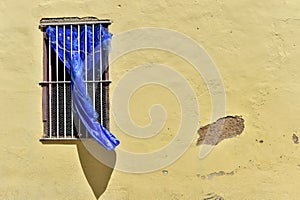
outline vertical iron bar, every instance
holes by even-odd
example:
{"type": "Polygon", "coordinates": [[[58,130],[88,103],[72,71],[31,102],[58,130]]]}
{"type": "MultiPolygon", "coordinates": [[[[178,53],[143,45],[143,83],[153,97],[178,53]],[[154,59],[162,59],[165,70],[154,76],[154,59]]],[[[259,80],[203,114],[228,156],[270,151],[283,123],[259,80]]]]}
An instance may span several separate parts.
{"type": "MultiPolygon", "coordinates": [[[[78,27],[78,31],[77,29],[78,35],[78,57],[80,60],[80,25],[76,26],[78,27]]],[[[79,129],[78,133],[81,137],[81,121],[79,116],[78,119],[78,129],[79,129]]]]}
{"type": "Polygon", "coordinates": [[[87,70],[87,25],[85,25],[85,53],[84,51],[85,55],[85,74],[86,88],[86,96],[88,93],[88,85],[87,80],[88,80],[87,76],[88,78],[87,73],[88,73],[87,70]]]}
{"type": "Polygon", "coordinates": [[[64,79],[63,77],[64,84],[63,82],[64,92],[64,103],[63,101],[64,109],[64,138],[66,138],[66,127],[67,129],[66,120],[67,122],[66,117],[66,82],[65,84],[66,78],[66,63],[65,65],[66,59],[66,33],[65,26],[64,24],[63,29],[64,35],[63,33],[64,41],[64,45],[63,49],[64,47],[63,53],[64,51],[63,62],[64,66],[63,71],[64,72],[63,75],[64,79]]]}
{"type": "MultiPolygon", "coordinates": [[[[109,83],[105,83],[104,91],[104,102],[105,106],[103,111],[105,116],[104,118],[105,120],[104,125],[109,131],[109,83]]],[[[103,73],[104,74],[104,78],[105,80],[109,80],[109,60],[108,54],[109,52],[108,47],[105,51],[105,55],[103,59],[105,60],[104,63],[105,63],[104,65],[105,69],[103,73]]]]}
{"type": "MultiPolygon", "coordinates": [[[[72,70],[73,66],[72,63],[73,55],[72,57],[73,45],[73,26],[71,25],[70,41],[70,54],[71,60],[70,69],[71,83],[72,81],[72,75],[73,77],[72,73],[73,69],[72,70]]],[[[73,111],[74,113],[73,108],[74,110],[73,103],[73,95],[71,90],[71,137],[74,138],[74,127],[73,122],[74,118],[73,111]]],[[[72,87],[70,84],[71,89],[72,91],[72,87]]]]}
{"type": "MultiPolygon", "coordinates": [[[[105,99],[106,97],[105,101],[106,105],[105,111],[106,119],[106,127],[109,131],[110,127],[109,112],[109,83],[107,83],[105,91],[105,99]]],[[[107,55],[105,59],[107,64],[106,63],[105,79],[108,80],[109,80],[109,61],[108,52],[107,55]]]]}
{"type": "Polygon", "coordinates": [[[92,45],[92,54],[93,58],[92,67],[93,83],[93,106],[96,111],[95,102],[95,50],[94,45],[95,47],[94,43],[95,43],[94,37],[95,39],[94,23],[92,26],[92,39],[93,37],[92,42],[93,40],[92,45]]]}
{"type": "Polygon", "coordinates": [[[51,59],[51,37],[49,37],[48,51],[49,57],[48,55],[49,59],[48,67],[49,73],[49,136],[51,139],[52,135],[52,82],[51,84],[52,80],[52,71],[51,64],[52,66],[51,59]]]}
{"type": "Polygon", "coordinates": [[[92,81],[93,79],[92,88],[92,98],[93,96],[92,101],[94,110],[96,111],[95,96],[95,81],[94,83],[95,79],[95,46],[94,48],[95,44],[95,39],[94,41],[95,35],[95,30],[94,30],[95,28],[93,23],[92,28],[92,77],[93,75],[92,81]]]}
{"type": "MultiPolygon", "coordinates": [[[[59,85],[60,84],[56,83],[56,101],[57,105],[56,114],[56,119],[57,123],[56,126],[56,130],[57,138],[59,138],[59,85]]],[[[58,26],[56,26],[56,81],[58,81],[58,26]]]]}
{"type": "MultiPolygon", "coordinates": [[[[87,44],[88,39],[87,41],[87,25],[85,25],[85,72],[86,88],[86,95],[90,95],[88,93],[88,81],[87,83],[88,79],[88,61],[87,63],[88,59],[88,55],[87,44]]],[[[85,127],[85,135],[86,139],[88,137],[87,130],[85,127]]]]}
{"type": "Polygon", "coordinates": [[[102,26],[100,23],[100,38],[99,36],[100,40],[100,47],[99,49],[100,53],[99,57],[100,55],[100,113],[101,111],[100,116],[101,116],[100,118],[100,122],[103,126],[103,100],[102,102],[103,96],[103,83],[101,82],[102,80],[103,63],[102,61],[103,57],[103,51],[102,53],[103,48],[102,43],[102,26]]]}
{"type": "MultiPolygon", "coordinates": [[[[49,102],[48,95],[49,89],[49,85],[47,84],[48,85],[43,85],[42,92],[42,118],[44,127],[44,136],[42,137],[46,137],[49,136],[49,118],[48,120],[49,114],[49,102]]],[[[45,32],[43,34],[43,81],[49,81],[48,74],[48,63],[49,61],[47,43],[47,36],[45,32]]]]}

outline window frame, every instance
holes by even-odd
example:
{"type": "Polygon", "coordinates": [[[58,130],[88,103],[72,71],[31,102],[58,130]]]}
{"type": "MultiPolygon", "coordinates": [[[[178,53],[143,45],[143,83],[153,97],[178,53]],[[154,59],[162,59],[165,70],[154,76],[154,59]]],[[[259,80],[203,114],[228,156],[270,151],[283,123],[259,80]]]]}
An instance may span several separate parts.
{"type": "MultiPolygon", "coordinates": [[[[86,17],[82,18],[74,17],[67,17],[63,18],[45,18],[41,19],[40,23],[39,28],[43,33],[43,81],[40,81],[39,85],[42,87],[42,111],[43,133],[42,138],[41,136],[40,141],[47,141],[51,140],[53,141],[76,140],[88,138],[92,138],[88,134],[82,135],[76,135],[75,126],[71,118],[72,128],[72,133],[66,134],[66,130],[61,138],[61,133],[57,130],[58,133],[56,137],[52,135],[51,130],[49,130],[49,126],[51,122],[49,118],[50,112],[52,112],[49,105],[53,103],[49,101],[50,92],[54,92],[51,90],[51,84],[56,84],[57,89],[59,82],[57,79],[57,83],[53,83],[53,80],[50,80],[49,75],[50,62],[52,54],[48,52],[52,50],[49,44],[48,37],[46,33],[46,28],[49,26],[67,26],[72,25],[76,26],[101,24],[100,25],[108,30],[108,27],[111,23],[111,21],[107,19],[100,20],[94,17],[86,17]]],[[[102,125],[109,130],[109,86],[111,82],[109,79],[109,72],[108,51],[105,57],[102,56],[103,46],[101,46],[101,54],[102,58],[99,59],[105,60],[105,66],[105,70],[100,81],[93,81],[92,85],[93,84],[101,84],[101,89],[99,94],[102,99],[101,109],[99,114],[103,117],[102,125]]],[[[64,88],[66,87],[67,83],[65,79],[65,73],[64,76],[64,88]]],[[[64,105],[66,108],[66,101],[71,99],[64,98],[64,105]]],[[[57,110],[56,118],[59,118],[59,111],[57,110]]],[[[65,112],[63,118],[67,118],[66,113],[65,112]]],[[[66,90],[64,89],[64,96],[66,96],[66,90]]],[[[65,120],[64,126],[66,126],[66,122],[65,120]]],[[[57,61],[55,65],[58,65],[57,61]]],[[[52,64],[50,68],[53,68],[52,64]]],[[[72,114],[73,116],[73,112],[71,109],[72,114]]],[[[63,69],[65,71],[67,70],[63,69]]],[[[58,94],[58,88],[57,91],[58,94]]]]}

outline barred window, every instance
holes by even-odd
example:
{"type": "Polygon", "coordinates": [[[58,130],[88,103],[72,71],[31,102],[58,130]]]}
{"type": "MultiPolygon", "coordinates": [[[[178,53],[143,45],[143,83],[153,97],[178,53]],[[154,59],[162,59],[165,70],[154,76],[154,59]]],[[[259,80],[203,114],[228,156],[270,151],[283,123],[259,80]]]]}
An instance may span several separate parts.
{"type": "Polygon", "coordinates": [[[68,63],[68,56],[77,56],[86,56],[82,63],[83,68],[81,72],[83,73],[85,91],[94,109],[98,114],[97,120],[107,129],[109,129],[109,86],[110,82],[109,78],[108,51],[107,45],[103,44],[103,30],[108,30],[108,26],[112,23],[108,20],[102,20],[92,17],[80,18],[73,17],[69,18],[45,18],[41,19],[39,28],[43,33],[43,80],[39,83],[42,87],[42,116],[44,133],[40,141],[47,140],[65,140],[83,138],[88,138],[90,137],[83,123],[74,110],[74,106],[72,94],[72,65],[68,63]],[[55,39],[48,36],[47,31],[52,27],[56,35],[55,39]],[[78,51],[78,54],[75,54],[71,51],[78,51]],[[95,38],[100,38],[100,40],[95,41],[95,38]],[[91,43],[93,45],[87,46],[91,43]],[[74,40],[77,41],[76,45],[74,40]]]}

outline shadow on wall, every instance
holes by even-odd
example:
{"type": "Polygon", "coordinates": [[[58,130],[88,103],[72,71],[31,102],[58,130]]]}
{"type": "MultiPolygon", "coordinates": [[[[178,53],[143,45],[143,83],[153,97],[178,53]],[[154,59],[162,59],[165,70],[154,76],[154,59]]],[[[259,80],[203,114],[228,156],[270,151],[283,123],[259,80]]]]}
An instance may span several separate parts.
{"type": "Polygon", "coordinates": [[[116,159],[116,155],[115,151],[108,151],[94,141],[85,141],[76,143],[79,158],[83,171],[88,182],[97,200],[104,193],[106,189],[112,174],[116,159]],[[100,158],[105,160],[109,165],[108,166],[100,162],[100,158]]]}

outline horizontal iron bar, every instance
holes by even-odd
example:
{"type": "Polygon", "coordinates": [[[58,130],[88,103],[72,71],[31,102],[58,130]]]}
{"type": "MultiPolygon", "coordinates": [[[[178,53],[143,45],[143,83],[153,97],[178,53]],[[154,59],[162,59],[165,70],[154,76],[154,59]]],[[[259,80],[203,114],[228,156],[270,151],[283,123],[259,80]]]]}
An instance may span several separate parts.
{"type": "Polygon", "coordinates": [[[42,140],[72,140],[76,139],[76,140],[81,138],[73,137],[69,136],[71,137],[66,136],[68,137],[50,137],[52,138],[48,137],[43,137],[39,139],[42,140]]]}
{"type": "Polygon", "coordinates": [[[65,137],[53,137],[53,135],[50,139],[50,137],[44,137],[40,138],[40,141],[63,141],[70,140],[68,141],[79,140],[93,140],[93,139],[91,136],[90,138],[86,137],[80,137],[82,138],[76,137],[67,137],[69,136],[65,137]]]}
{"type": "Polygon", "coordinates": [[[111,24],[111,21],[109,20],[97,20],[91,21],[87,20],[85,21],[66,21],[50,22],[41,22],[39,26],[40,28],[43,27],[51,25],[75,25],[92,24],[111,24]]]}
{"type": "MultiPolygon", "coordinates": [[[[54,84],[67,83],[71,83],[71,81],[41,81],[40,80],[39,85],[44,86],[42,85],[54,84]]],[[[94,80],[96,81],[83,81],[86,83],[111,83],[111,80],[98,80],[100,81],[94,80]]]]}

